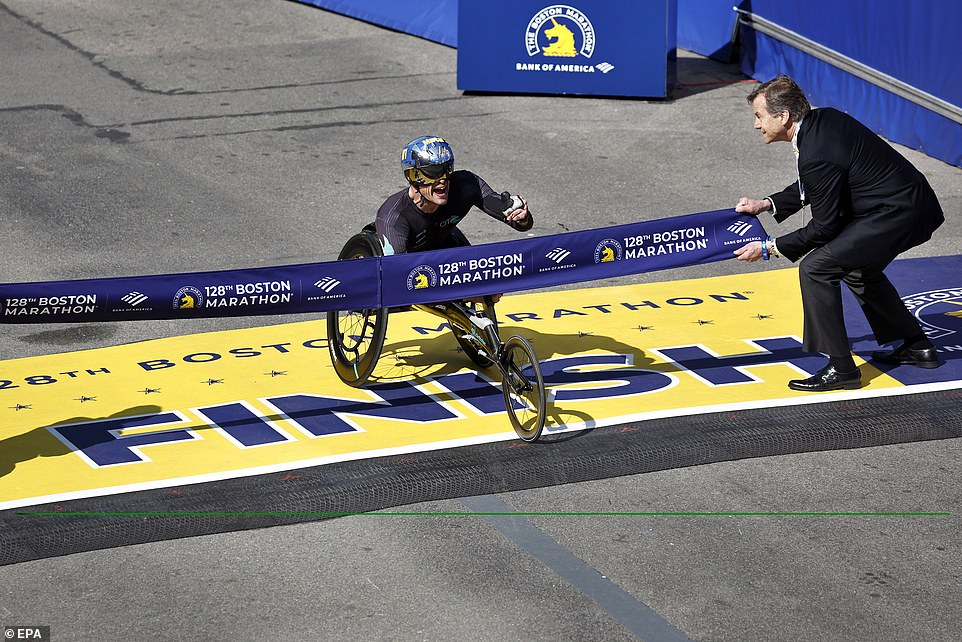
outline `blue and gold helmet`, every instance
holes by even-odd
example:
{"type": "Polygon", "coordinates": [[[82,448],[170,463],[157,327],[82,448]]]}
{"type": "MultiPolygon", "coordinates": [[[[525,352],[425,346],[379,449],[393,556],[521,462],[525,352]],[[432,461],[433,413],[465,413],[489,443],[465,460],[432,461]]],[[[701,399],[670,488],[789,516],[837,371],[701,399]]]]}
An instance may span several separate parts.
{"type": "Polygon", "coordinates": [[[410,184],[428,185],[436,182],[453,171],[454,163],[454,154],[450,146],[443,138],[435,136],[422,136],[410,142],[401,149],[401,164],[404,175],[410,184]]]}

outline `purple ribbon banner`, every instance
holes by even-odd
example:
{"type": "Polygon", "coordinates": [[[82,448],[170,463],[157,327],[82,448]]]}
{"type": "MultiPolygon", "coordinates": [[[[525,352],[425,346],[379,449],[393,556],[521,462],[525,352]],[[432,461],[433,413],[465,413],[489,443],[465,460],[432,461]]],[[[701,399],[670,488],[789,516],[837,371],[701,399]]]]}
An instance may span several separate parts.
{"type": "Polygon", "coordinates": [[[110,321],[312,313],[336,309],[379,308],[379,263],[374,259],[353,261],[338,261],[277,267],[165,275],[0,285],[0,323],[33,323],[110,321]]]}
{"type": "Polygon", "coordinates": [[[733,259],[733,251],[748,242],[765,238],[765,231],[757,219],[727,209],[632,224],[452,249],[371,258],[241,270],[0,285],[0,323],[52,323],[319,313],[335,310],[392,307],[554,286],[733,259]]]}

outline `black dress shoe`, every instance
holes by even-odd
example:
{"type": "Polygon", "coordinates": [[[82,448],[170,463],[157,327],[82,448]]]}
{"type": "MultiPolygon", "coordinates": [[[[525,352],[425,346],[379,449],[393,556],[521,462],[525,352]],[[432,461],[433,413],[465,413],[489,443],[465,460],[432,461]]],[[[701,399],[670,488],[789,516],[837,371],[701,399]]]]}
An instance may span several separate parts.
{"type": "Polygon", "coordinates": [[[872,353],[872,360],[883,364],[892,365],[914,365],[921,368],[929,369],[938,367],[939,363],[936,349],[933,347],[918,349],[911,349],[904,344],[901,346],[891,351],[876,351],[872,353]]]}
{"type": "Polygon", "coordinates": [[[861,387],[861,372],[857,368],[851,373],[840,373],[833,366],[829,365],[807,379],[790,381],[788,385],[791,389],[799,391],[814,392],[828,391],[842,389],[856,389],[861,387]]]}

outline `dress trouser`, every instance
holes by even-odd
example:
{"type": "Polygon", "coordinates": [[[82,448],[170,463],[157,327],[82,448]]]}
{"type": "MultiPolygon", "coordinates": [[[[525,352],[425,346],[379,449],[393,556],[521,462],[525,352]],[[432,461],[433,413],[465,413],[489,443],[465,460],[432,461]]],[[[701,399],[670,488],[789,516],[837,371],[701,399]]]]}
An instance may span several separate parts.
{"type": "Polygon", "coordinates": [[[840,284],[843,280],[857,300],[879,344],[915,337],[922,332],[917,320],[905,306],[899,294],[883,272],[892,259],[851,270],[842,267],[827,247],[823,246],[812,251],[799,262],[799,273],[803,310],[803,350],[837,356],[850,355],[851,348],[844,322],[840,284]]]}

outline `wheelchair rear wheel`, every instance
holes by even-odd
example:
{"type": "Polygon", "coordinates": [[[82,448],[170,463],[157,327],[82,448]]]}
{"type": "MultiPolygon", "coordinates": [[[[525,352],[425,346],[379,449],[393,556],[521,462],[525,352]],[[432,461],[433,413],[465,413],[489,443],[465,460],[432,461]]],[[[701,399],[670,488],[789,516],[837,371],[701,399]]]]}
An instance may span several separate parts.
{"type": "MultiPolygon", "coordinates": [[[[376,308],[374,309],[332,311],[328,312],[327,322],[328,346],[335,372],[344,383],[355,387],[363,385],[371,375],[378,362],[383,346],[386,334],[388,315],[388,308],[376,308]]],[[[361,232],[350,238],[341,251],[338,260],[345,260],[381,256],[383,252],[376,236],[369,232],[361,232]]]]}

